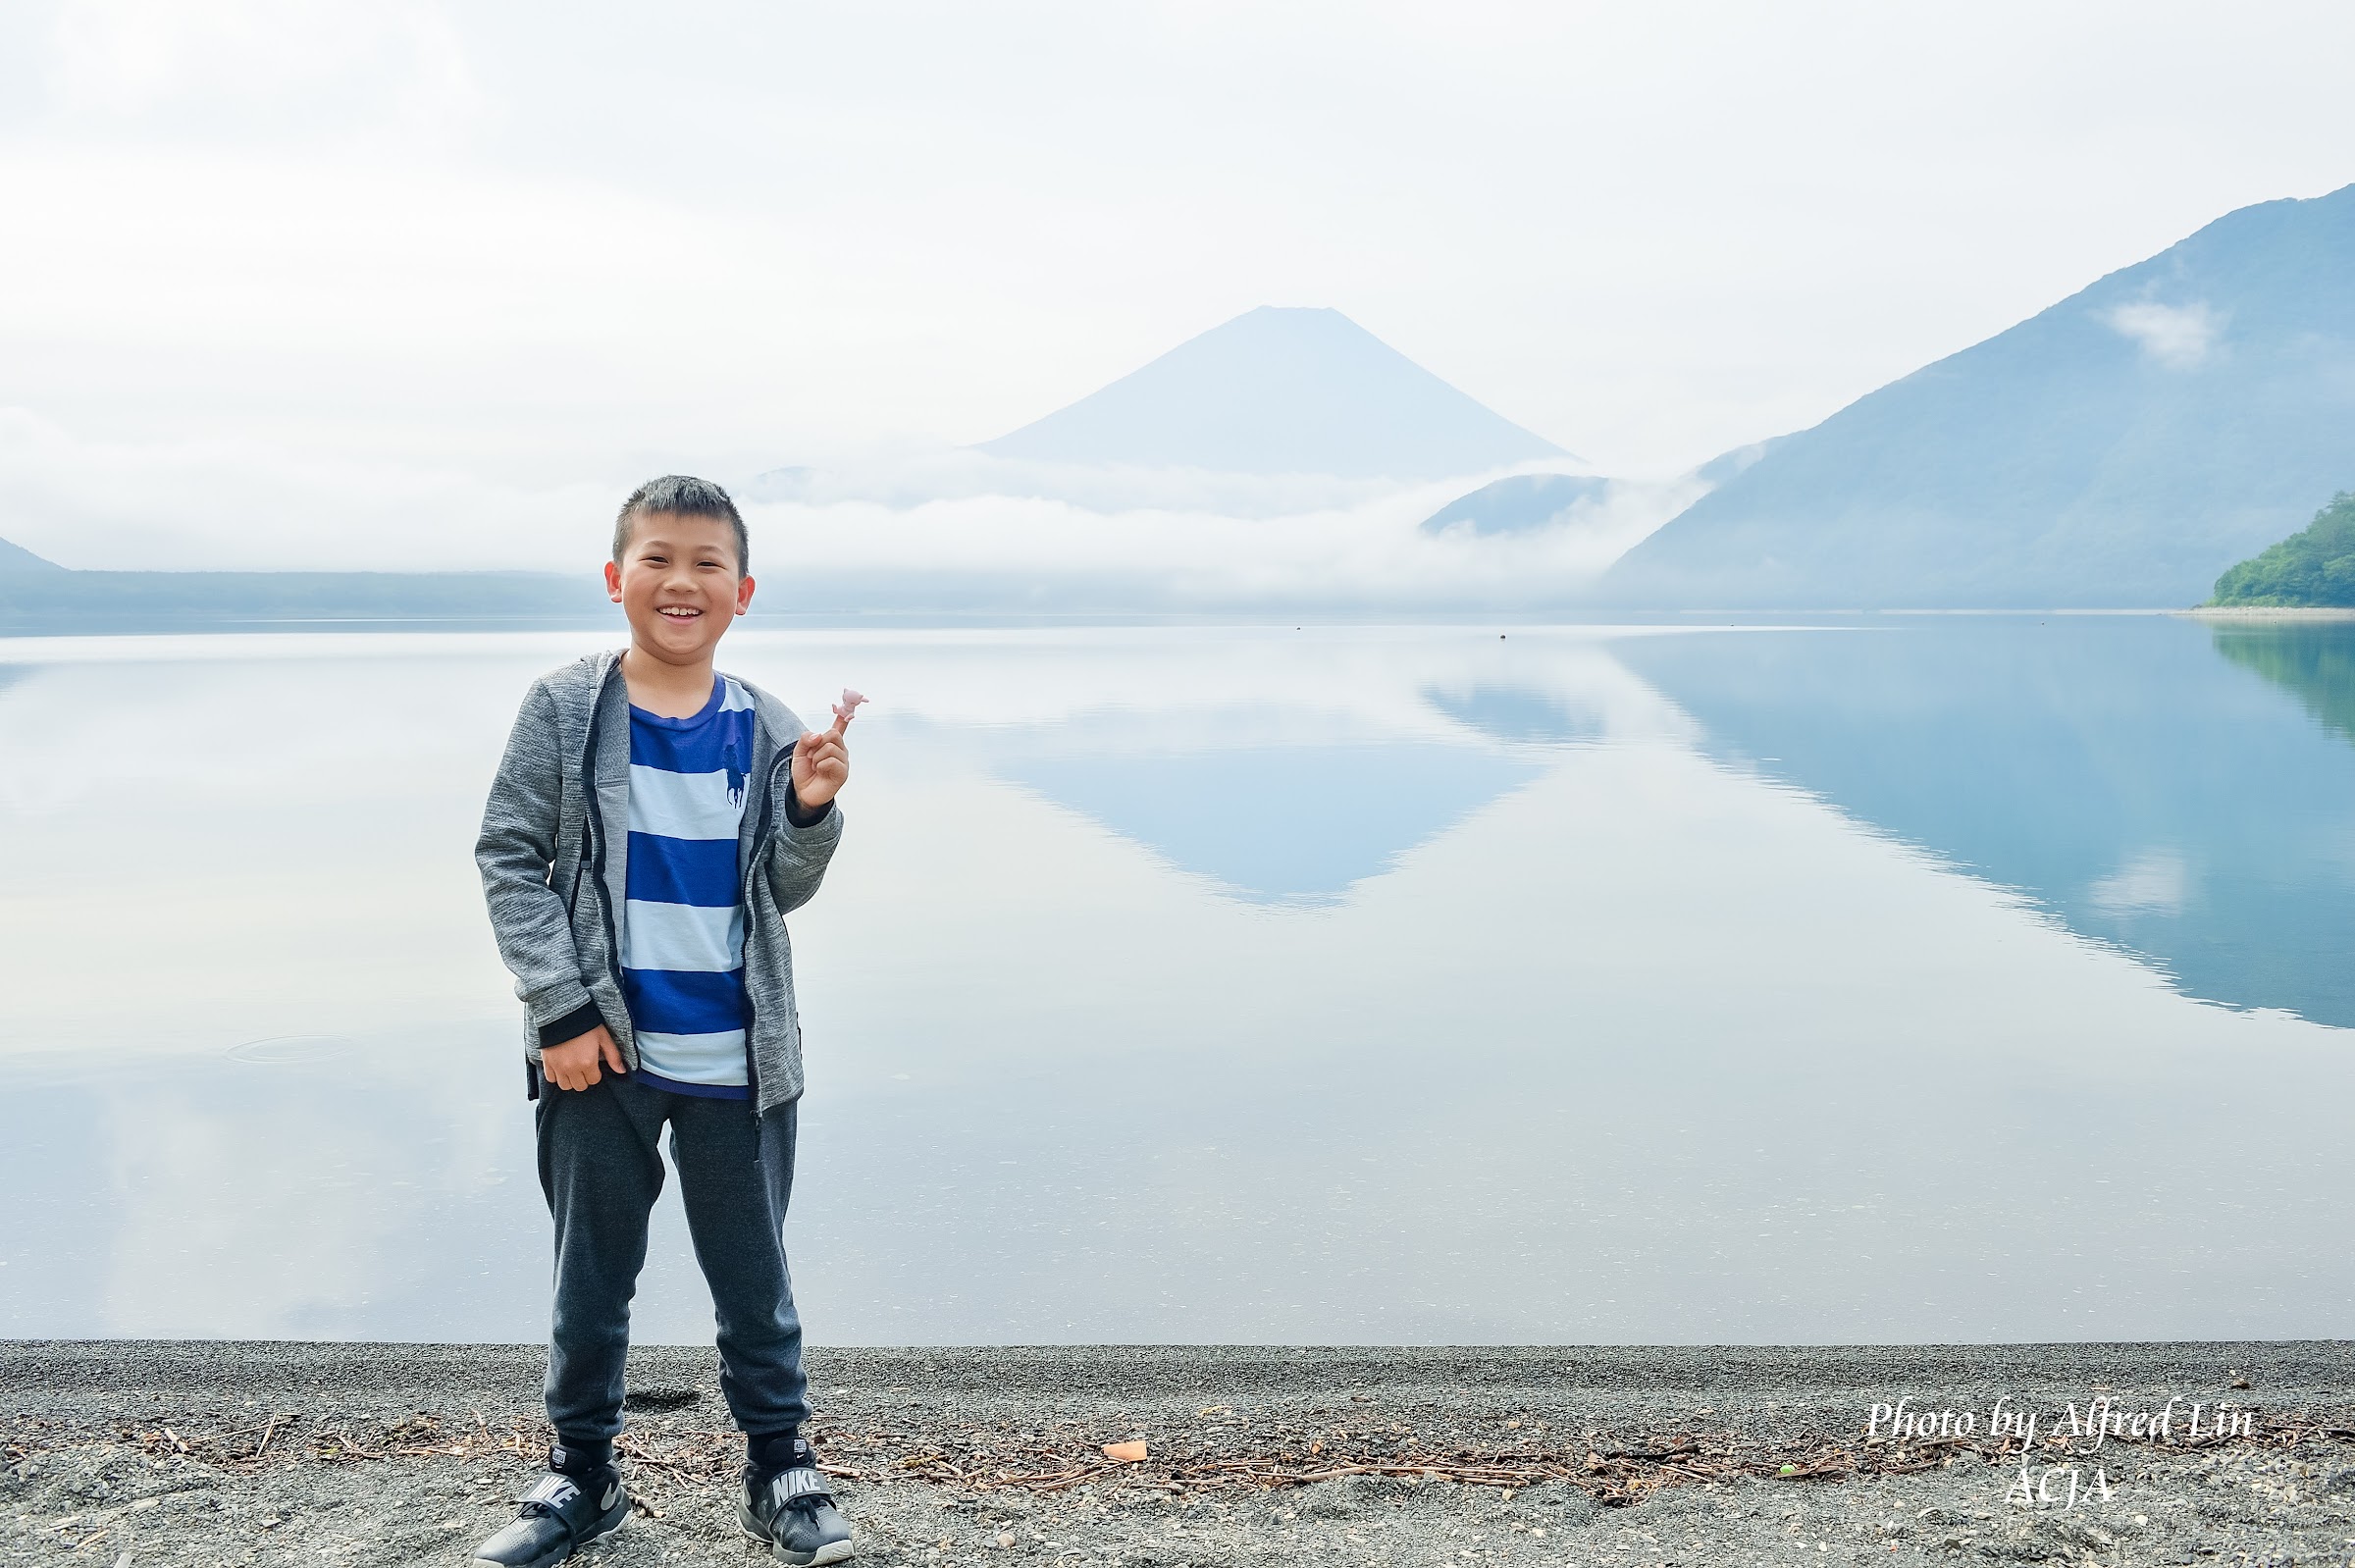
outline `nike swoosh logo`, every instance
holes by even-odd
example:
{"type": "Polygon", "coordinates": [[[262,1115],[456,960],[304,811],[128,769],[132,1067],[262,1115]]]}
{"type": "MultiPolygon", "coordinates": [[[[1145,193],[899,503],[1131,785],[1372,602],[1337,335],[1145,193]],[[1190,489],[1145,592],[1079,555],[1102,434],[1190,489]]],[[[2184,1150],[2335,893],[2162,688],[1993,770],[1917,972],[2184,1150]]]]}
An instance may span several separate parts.
{"type": "Polygon", "coordinates": [[[623,1489],[620,1483],[616,1481],[610,1485],[600,1503],[601,1511],[610,1509],[621,1494],[623,1489]]]}

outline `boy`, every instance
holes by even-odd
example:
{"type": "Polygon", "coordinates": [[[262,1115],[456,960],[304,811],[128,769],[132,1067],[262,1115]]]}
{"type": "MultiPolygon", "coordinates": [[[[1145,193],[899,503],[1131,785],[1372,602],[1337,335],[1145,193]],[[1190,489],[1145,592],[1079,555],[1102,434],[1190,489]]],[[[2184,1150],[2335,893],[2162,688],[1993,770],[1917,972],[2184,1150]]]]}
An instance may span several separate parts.
{"type": "Polygon", "coordinates": [[[853,1555],[850,1534],[798,1429],[808,1416],[799,1326],[780,1233],[791,1188],[802,1068],[785,915],[814,895],[840,836],[847,708],[830,731],[811,732],[768,694],[713,669],[713,648],[753,598],[745,525],[723,489],[673,475],[644,484],[620,508],[605,582],[629,622],[631,645],[545,675],[529,690],[492,790],[476,854],[498,945],[527,1010],[527,1086],[536,1104],[539,1170],[555,1229],[554,1301],[546,1403],[555,1437],[548,1475],[523,1497],[518,1518],[477,1549],[478,1566],[541,1568],[618,1529],[630,1509],[611,1444],[621,1428],[629,1308],[664,1169],[656,1142],[665,1122],[696,1253],[714,1298],[721,1388],[748,1444],[741,1527],[787,1564],[833,1564],[853,1555]]]}

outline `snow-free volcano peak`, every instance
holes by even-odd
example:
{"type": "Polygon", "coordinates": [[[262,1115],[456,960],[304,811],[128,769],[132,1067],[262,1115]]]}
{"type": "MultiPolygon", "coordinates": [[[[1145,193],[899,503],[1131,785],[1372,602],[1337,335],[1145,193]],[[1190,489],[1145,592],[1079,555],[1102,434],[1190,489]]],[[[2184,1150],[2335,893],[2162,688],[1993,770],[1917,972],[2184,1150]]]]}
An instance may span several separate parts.
{"type": "Polygon", "coordinates": [[[1497,414],[1401,354],[1335,309],[1260,307],[1200,335],[1083,398],[980,447],[995,456],[1034,461],[1261,474],[1311,474],[1418,481],[1481,473],[1528,461],[1566,458],[1561,448],[1497,414]]]}

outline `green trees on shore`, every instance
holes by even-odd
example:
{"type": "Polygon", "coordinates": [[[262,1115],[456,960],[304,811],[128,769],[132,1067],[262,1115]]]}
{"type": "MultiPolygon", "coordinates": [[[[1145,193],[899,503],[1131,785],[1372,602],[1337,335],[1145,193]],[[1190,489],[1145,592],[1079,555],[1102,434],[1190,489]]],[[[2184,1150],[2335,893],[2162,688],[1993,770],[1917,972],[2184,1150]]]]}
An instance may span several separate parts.
{"type": "Polygon", "coordinates": [[[2217,582],[2210,604],[2289,607],[2355,606],[2355,493],[2341,492],[2299,533],[2229,568],[2217,582]]]}

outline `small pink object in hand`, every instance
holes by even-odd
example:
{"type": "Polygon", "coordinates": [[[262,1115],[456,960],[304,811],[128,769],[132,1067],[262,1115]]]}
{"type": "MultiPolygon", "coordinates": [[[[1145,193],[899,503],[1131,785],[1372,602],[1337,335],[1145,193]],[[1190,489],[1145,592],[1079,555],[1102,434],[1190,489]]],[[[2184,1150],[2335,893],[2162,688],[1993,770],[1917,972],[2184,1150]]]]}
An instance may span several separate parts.
{"type": "Polygon", "coordinates": [[[840,701],[833,705],[833,711],[837,718],[836,732],[844,731],[859,706],[868,701],[864,695],[847,687],[843,692],[840,701]]]}

